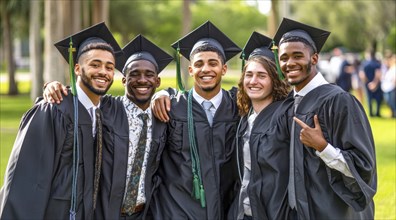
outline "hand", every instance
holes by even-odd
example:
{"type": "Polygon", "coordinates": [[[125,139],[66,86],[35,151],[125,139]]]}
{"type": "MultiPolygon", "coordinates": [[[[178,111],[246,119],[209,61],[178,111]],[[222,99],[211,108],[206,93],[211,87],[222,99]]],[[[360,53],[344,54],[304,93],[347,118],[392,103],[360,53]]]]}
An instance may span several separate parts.
{"type": "Polygon", "coordinates": [[[61,101],[63,101],[62,92],[65,96],[68,94],[67,89],[67,87],[63,85],[59,82],[58,81],[54,81],[49,83],[45,86],[45,88],[43,92],[43,96],[45,101],[50,103],[53,104],[55,103],[60,104],[61,101]]]}
{"type": "Polygon", "coordinates": [[[378,84],[378,83],[371,81],[373,82],[368,83],[367,85],[369,90],[373,92],[375,92],[377,88],[378,84]]]}
{"type": "Polygon", "coordinates": [[[154,99],[152,101],[151,105],[152,111],[155,117],[159,119],[160,121],[164,122],[168,122],[170,118],[169,117],[168,113],[170,110],[170,99],[168,96],[164,95],[157,97],[154,99]]]}
{"type": "Polygon", "coordinates": [[[324,150],[327,145],[327,142],[324,137],[319,123],[317,115],[315,115],[314,118],[314,127],[312,128],[307,125],[302,121],[298,118],[294,117],[295,122],[302,127],[302,129],[300,133],[300,140],[303,144],[307,146],[315,149],[320,152],[324,150]]]}

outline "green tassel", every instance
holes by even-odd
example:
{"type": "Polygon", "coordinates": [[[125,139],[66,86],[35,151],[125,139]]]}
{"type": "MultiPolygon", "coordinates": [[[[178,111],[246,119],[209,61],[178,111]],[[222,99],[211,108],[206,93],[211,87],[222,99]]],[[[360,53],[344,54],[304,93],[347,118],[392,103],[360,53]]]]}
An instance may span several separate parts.
{"type": "Polygon", "coordinates": [[[182,82],[181,71],[181,66],[180,68],[181,64],[180,57],[181,57],[180,50],[179,46],[177,47],[176,62],[176,68],[177,74],[176,72],[177,76],[176,74],[177,80],[177,85],[178,89],[182,92],[186,91],[185,90],[184,86],[182,82]]]}
{"type": "Polygon", "coordinates": [[[193,188],[194,198],[196,199],[200,199],[200,191],[198,177],[195,173],[194,175],[193,184],[193,188]]]}
{"type": "Polygon", "coordinates": [[[206,204],[205,194],[204,189],[202,183],[200,186],[200,197],[201,207],[204,208],[205,208],[206,204]]]}
{"type": "Polygon", "coordinates": [[[73,46],[72,38],[70,36],[69,51],[68,49],[69,55],[69,69],[70,79],[71,91],[74,96],[76,96],[77,92],[76,89],[76,81],[74,71],[73,53],[73,52],[77,51],[76,50],[73,46]]]}
{"type": "Polygon", "coordinates": [[[242,56],[242,65],[241,72],[243,72],[243,69],[245,65],[245,54],[243,49],[242,53],[241,58],[242,56]]]}
{"type": "Polygon", "coordinates": [[[273,48],[271,48],[274,54],[275,58],[276,66],[279,78],[282,80],[284,79],[284,77],[280,67],[278,55],[278,47],[276,46],[274,41],[272,41],[273,46],[271,47],[273,48]]]}

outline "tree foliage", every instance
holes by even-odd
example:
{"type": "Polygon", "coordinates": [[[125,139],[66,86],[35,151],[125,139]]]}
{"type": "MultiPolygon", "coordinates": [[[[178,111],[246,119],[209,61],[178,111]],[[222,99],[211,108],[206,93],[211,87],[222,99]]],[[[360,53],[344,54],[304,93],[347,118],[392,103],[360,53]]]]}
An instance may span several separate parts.
{"type": "MultiPolygon", "coordinates": [[[[110,16],[111,30],[120,34],[121,36],[120,44],[123,46],[138,34],[143,34],[166,51],[172,54],[175,51],[169,46],[182,37],[182,1],[165,1],[153,0],[151,1],[135,1],[131,2],[121,1],[112,1],[110,8],[110,16]]],[[[267,16],[259,13],[256,7],[249,6],[242,1],[231,1],[227,2],[209,1],[192,1],[191,5],[192,17],[192,22],[191,27],[194,29],[206,21],[211,21],[237,44],[242,48],[253,31],[258,31],[265,34],[267,27],[267,16]]]]}
{"type": "Polygon", "coordinates": [[[366,1],[362,0],[348,1],[306,1],[292,1],[292,13],[294,18],[302,22],[323,28],[332,32],[323,49],[325,51],[337,46],[343,46],[352,51],[359,52],[363,51],[368,48],[376,49],[377,45],[379,50],[392,49],[396,48],[388,43],[386,39],[395,39],[396,35],[391,33],[391,28],[396,26],[396,1],[392,0],[372,0],[366,1]]]}

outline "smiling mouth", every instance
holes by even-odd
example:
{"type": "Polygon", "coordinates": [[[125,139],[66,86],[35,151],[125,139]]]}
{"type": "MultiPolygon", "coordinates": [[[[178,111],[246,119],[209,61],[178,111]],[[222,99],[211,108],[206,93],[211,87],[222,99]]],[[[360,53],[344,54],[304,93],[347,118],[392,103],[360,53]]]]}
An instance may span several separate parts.
{"type": "Polygon", "coordinates": [[[204,81],[210,81],[214,79],[216,77],[210,76],[202,76],[204,77],[199,77],[204,81]]]}
{"type": "Polygon", "coordinates": [[[107,83],[107,80],[102,78],[94,78],[93,80],[99,85],[103,85],[107,83]]]}
{"type": "Polygon", "coordinates": [[[254,91],[259,91],[262,89],[260,88],[254,87],[250,87],[249,90],[254,91]]]}

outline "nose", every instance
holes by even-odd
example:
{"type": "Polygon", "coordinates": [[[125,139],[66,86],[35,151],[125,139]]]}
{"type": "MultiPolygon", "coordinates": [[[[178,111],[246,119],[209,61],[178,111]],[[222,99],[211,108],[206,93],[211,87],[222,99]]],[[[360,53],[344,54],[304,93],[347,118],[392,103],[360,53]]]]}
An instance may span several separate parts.
{"type": "Polygon", "coordinates": [[[139,74],[141,75],[138,75],[137,81],[140,82],[146,82],[147,80],[146,76],[143,74],[139,74]]]}
{"type": "Polygon", "coordinates": [[[253,74],[253,76],[251,78],[249,83],[252,84],[256,84],[257,82],[257,78],[259,77],[255,74],[253,74]]]}
{"type": "Polygon", "coordinates": [[[208,64],[204,64],[201,69],[201,72],[204,73],[208,72],[210,70],[210,66],[208,64]]]}

